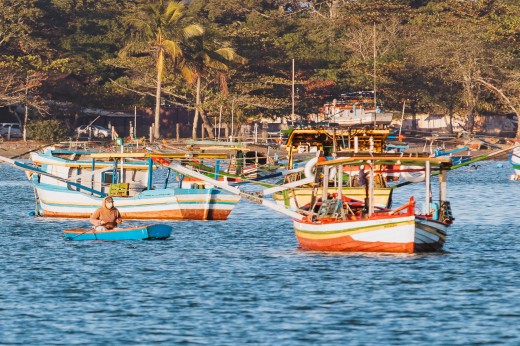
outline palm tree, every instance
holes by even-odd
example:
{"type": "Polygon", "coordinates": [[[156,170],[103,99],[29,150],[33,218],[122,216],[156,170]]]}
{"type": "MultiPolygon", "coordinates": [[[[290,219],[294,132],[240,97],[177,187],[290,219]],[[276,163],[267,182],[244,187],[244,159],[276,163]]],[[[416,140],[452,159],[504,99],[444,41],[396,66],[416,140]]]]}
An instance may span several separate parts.
{"type": "Polygon", "coordinates": [[[228,64],[233,61],[244,62],[244,58],[237,54],[233,48],[225,47],[214,49],[210,48],[209,45],[219,45],[218,40],[207,39],[202,35],[191,42],[190,48],[191,50],[189,56],[184,57],[182,65],[182,73],[187,82],[191,84],[196,83],[196,102],[194,120],[192,131],[192,138],[196,140],[199,115],[202,116],[203,124],[210,138],[214,138],[213,129],[206,116],[202,107],[201,98],[201,78],[214,74],[220,85],[221,89],[227,92],[226,75],[228,68],[228,64]]]}
{"type": "Polygon", "coordinates": [[[131,38],[128,44],[122,50],[122,54],[151,54],[154,58],[157,74],[155,104],[154,139],[160,138],[160,112],[161,84],[164,76],[165,64],[165,57],[172,57],[174,64],[184,55],[184,48],[183,43],[189,39],[203,34],[203,29],[200,25],[192,24],[183,27],[181,20],[184,15],[185,6],[182,2],[157,0],[150,2],[140,9],[138,14],[134,13],[126,19],[131,28],[131,38]]]}

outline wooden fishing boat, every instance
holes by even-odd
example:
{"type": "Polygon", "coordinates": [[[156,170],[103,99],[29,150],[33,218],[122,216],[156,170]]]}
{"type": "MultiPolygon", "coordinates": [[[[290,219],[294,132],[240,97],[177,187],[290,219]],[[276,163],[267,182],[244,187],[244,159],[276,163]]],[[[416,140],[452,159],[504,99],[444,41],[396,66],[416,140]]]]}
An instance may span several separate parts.
{"type": "Polygon", "coordinates": [[[513,149],[510,157],[510,161],[512,165],[514,170],[514,174],[511,176],[511,180],[520,180],[520,147],[516,147],[518,148],[513,149]]]}
{"type": "Polygon", "coordinates": [[[268,153],[271,148],[267,147],[267,153],[260,152],[252,148],[248,143],[238,142],[219,142],[203,140],[204,141],[187,141],[186,143],[191,152],[210,153],[226,153],[228,157],[223,160],[213,161],[209,164],[215,167],[208,167],[203,160],[197,160],[196,164],[191,165],[207,172],[213,172],[219,178],[225,177],[238,179],[243,178],[251,180],[259,180],[268,179],[282,175],[278,171],[278,167],[268,153]]]}
{"type": "MultiPolygon", "coordinates": [[[[165,180],[159,184],[154,183],[153,172],[160,166],[168,164],[167,158],[185,157],[184,154],[140,153],[84,153],[48,150],[42,153],[31,153],[31,165],[13,161],[14,165],[29,172],[29,177],[34,187],[36,198],[38,215],[48,217],[86,218],[101,205],[102,199],[108,195],[113,197],[115,204],[124,219],[225,220],[241,198],[209,184],[198,184],[196,188],[177,185],[171,186],[169,168],[165,180]]],[[[205,154],[218,159],[218,155],[205,154]]]]}
{"type": "MultiPolygon", "coordinates": [[[[295,210],[311,202],[313,193],[313,189],[308,187],[298,187],[274,193],[272,196],[276,203],[290,209],[295,210]]],[[[393,190],[391,187],[376,187],[374,194],[374,202],[376,206],[390,208],[392,199],[391,198],[393,190]]],[[[356,200],[363,200],[366,196],[366,188],[363,186],[357,186],[355,187],[343,187],[342,192],[343,195],[356,200]]],[[[337,187],[328,187],[328,193],[331,194],[339,193],[337,187]]],[[[320,186],[316,193],[321,196],[323,190],[320,186]]]]}
{"type": "MultiPolygon", "coordinates": [[[[277,211],[292,218],[295,235],[302,249],[316,251],[375,252],[391,252],[406,253],[436,251],[441,250],[444,244],[448,228],[453,221],[450,204],[447,200],[447,172],[451,166],[451,160],[444,158],[385,156],[360,156],[330,160],[322,159],[317,164],[316,177],[322,175],[325,179],[316,178],[315,182],[322,187],[321,197],[314,193],[311,203],[307,207],[294,211],[284,208],[255,194],[250,194],[218,181],[212,181],[219,187],[277,211]],[[423,210],[417,210],[413,195],[405,205],[393,209],[376,207],[374,203],[374,168],[380,165],[390,165],[394,163],[417,166],[423,166],[425,171],[425,202],[423,210]],[[344,165],[358,165],[363,164],[369,166],[369,198],[364,201],[355,200],[342,195],[342,178],[338,179],[339,185],[336,193],[328,194],[328,179],[331,167],[335,167],[340,176],[344,165]],[[430,185],[431,166],[438,166],[439,194],[437,201],[433,201],[430,185]]],[[[210,182],[212,179],[194,171],[191,176],[210,182]]],[[[189,170],[178,165],[175,169],[186,174],[190,174],[189,170]]],[[[287,188],[288,183],[277,188],[287,188]]],[[[309,183],[304,180],[303,184],[309,183]]]]}
{"type": "MultiPolygon", "coordinates": [[[[348,129],[328,129],[318,128],[316,129],[295,129],[289,134],[286,144],[288,155],[288,166],[293,168],[296,158],[307,158],[313,156],[300,170],[296,169],[285,175],[284,184],[297,181],[301,181],[305,178],[310,178],[311,183],[314,183],[314,167],[317,161],[316,155],[321,152],[326,156],[350,156],[356,153],[382,153],[384,149],[389,130],[385,129],[362,129],[358,128],[348,129]]],[[[273,198],[277,204],[294,210],[310,202],[314,187],[308,184],[281,191],[266,191],[273,193],[273,198]]],[[[392,199],[392,189],[386,186],[386,179],[395,180],[394,176],[399,176],[399,172],[396,173],[387,166],[379,168],[375,193],[375,204],[382,207],[390,207],[392,199]]],[[[359,186],[359,176],[362,165],[344,166],[343,176],[348,180],[342,187],[344,195],[354,199],[363,199],[367,196],[365,186],[359,186]]],[[[337,176],[332,175],[329,180],[330,186],[328,187],[330,194],[337,191],[337,176]]],[[[318,190],[319,195],[323,190],[318,190]]]]}
{"type": "MultiPolygon", "coordinates": [[[[453,221],[450,205],[446,198],[446,173],[451,165],[450,158],[430,158],[376,157],[375,156],[346,158],[320,162],[317,166],[322,168],[326,174],[330,167],[357,164],[361,161],[370,168],[369,201],[356,201],[344,196],[339,192],[330,196],[325,188],[320,198],[315,195],[313,201],[308,208],[310,213],[301,219],[294,219],[294,229],[296,237],[302,249],[317,251],[374,252],[386,252],[409,253],[441,250],[445,241],[447,229],[453,221]],[[379,208],[374,204],[374,167],[381,164],[391,164],[399,161],[403,164],[424,167],[426,192],[424,210],[417,210],[413,195],[407,203],[395,209],[379,208]],[[430,185],[431,165],[439,166],[440,188],[438,201],[432,202],[430,185]]],[[[342,171],[340,166],[337,171],[342,171]]]]}
{"type": "Polygon", "coordinates": [[[172,226],[161,224],[154,224],[152,225],[140,226],[128,228],[119,228],[108,230],[97,231],[93,229],[87,229],[77,228],[66,230],[64,232],[65,238],[72,240],[102,240],[106,241],[129,240],[152,240],[165,239],[170,237],[172,232],[172,226]]]}
{"type": "Polygon", "coordinates": [[[376,106],[374,103],[374,91],[365,91],[363,92],[357,92],[342,94],[339,99],[325,104],[320,110],[320,115],[322,119],[317,119],[320,121],[328,121],[343,126],[371,126],[375,124],[380,125],[390,125],[394,114],[385,111],[382,105],[378,101],[376,106]]]}
{"type": "Polygon", "coordinates": [[[435,149],[434,152],[433,157],[445,157],[443,156],[449,157],[452,162],[453,165],[457,165],[465,163],[471,160],[473,158],[472,157],[469,152],[469,146],[465,146],[463,147],[450,150],[447,150],[440,148],[435,149]],[[467,155],[462,154],[463,152],[467,152],[467,155]]]}

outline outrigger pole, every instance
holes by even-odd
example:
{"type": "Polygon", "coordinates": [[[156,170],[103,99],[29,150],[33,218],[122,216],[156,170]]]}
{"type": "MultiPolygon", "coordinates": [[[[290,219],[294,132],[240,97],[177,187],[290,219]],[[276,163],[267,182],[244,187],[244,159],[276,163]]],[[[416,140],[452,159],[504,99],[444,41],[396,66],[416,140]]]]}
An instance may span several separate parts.
{"type": "Polygon", "coordinates": [[[294,219],[302,220],[305,216],[298,213],[277,205],[273,202],[268,201],[256,195],[244,192],[236,187],[231,186],[226,183],[210,178],[200,173],[194,171],[190,169],[186,168],[181,165],[177,163],[171,162],[170,164],[165,166],[185,175],[193,177],[214,185],[222,189],[232,193],[240,196],[254,203],[262,205],[294,219]]]}
{"type": "Polygon", "coordinates": [[[108,194],[96,190],[78,183],[72,182],[64,178],[54,175],[35,167],[4,157],[0,156],[0,162],[3,162],[15,168],[26,171],[32,172],[46,176],[67,184],[97,195],[102,196],[100,197],[104,197],[108,194]]]}
{"type": "MultiPolygon", "coordinates": [[[[470,165],[476,162],[482,161],[499,155],[512,150],[518,147],[520,147],[520,144],[516,144],[516,145],[487,154],[482,155],[475,158],[469,161],[456,165],[451,166],[446,170],[453,170],[466,166],[470,165]]],[[[398,184],[391,187],[393,189],[411,184],[412,182],[407,181],[398,184]]],[[[433,172],[430,176],[435,176],[439,174],[439,172],[433,172]]],[[[406,158],[408,157],[404,157],[402,158],[406,158]]]]}

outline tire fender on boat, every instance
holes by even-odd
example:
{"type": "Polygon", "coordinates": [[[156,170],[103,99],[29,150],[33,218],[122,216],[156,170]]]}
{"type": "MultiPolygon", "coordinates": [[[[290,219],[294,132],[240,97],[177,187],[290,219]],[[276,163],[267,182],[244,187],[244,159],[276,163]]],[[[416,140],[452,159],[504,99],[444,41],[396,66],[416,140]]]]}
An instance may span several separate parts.
{"type": "Polygon", "coordinates": [[[423,171],[418,175],[413,175],[409,172],[404,170],[415,170],[424,168],[420,166],[406,166],[402,165],[401,164],[400,169],[404,171],[400,171],[400,176],[405,180],[409,182],[416,183],[421,182],[425,180],[425,172],[423,171]]]}
{"type": "MultiPolygon", "coordinates": [[[[304,168],[304,174],[306,178],[310,178],[313,179],[315,178],[315,174],[313,171],[317,162],[318,162],[318,157],[313,158],[307,162],[304,168]]],[[[334,179],[337,173],[337,169],[334,165],[329,171],[329,179],[332,180],[334,179]]]]}

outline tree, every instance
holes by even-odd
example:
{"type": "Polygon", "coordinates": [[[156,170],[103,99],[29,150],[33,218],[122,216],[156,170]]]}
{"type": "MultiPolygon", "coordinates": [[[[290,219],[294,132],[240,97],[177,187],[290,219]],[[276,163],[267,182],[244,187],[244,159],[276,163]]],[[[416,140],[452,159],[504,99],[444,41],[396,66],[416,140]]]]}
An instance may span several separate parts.
{"type": "Polygon", "coordinates": [[[138,56],[144,54],[151,55],[154,59],[156,70],[155,117],[154,126],[154,136],[157,140],[160,136],[160,117],[161,95],[161,85],[164,77],[165,69],[165,58],[170,57],[174,66],[183,55],[184,48],[182,44],[186,40],[203,34],[203,28],[197,24],[190,24],[184,27],[182,23],[185,6],[183,2],[156,0],[157,1],[147,2],[143,5],[137,2],[135,11],[125,19],[130,26],[130,39],[122,51],[123,56],[130,55],[138,56]]]}
{"type": "Polygon", "coordinates": [[[227,88],[226,74],[229,68],[228,65],[232,62],[243,62],[246,60],[238,55],[232,47],[226,47],[226,44],[221,44],[215,35],[208,35],[208,30],[206,33],[194,39],[188,47],[189,53],[182,61],[182,73],[188,83],[192,84],[196,83],[196,91],[195,112],[192,133],[192,138],[196,140],[199,115],[203,118],[203,132],[205,128],[210,138],[213,138],[213,128],[205,115],[201,98],[202,89],[201,87],[202,79],[206,78],[210,81],[215,81],[219,88],[226,94],[227,88]],[[218,48],[213,48],[216,46],[222,46],[218,48]]]}

